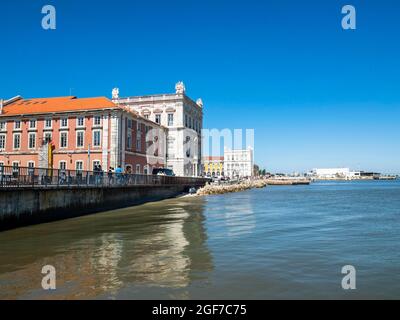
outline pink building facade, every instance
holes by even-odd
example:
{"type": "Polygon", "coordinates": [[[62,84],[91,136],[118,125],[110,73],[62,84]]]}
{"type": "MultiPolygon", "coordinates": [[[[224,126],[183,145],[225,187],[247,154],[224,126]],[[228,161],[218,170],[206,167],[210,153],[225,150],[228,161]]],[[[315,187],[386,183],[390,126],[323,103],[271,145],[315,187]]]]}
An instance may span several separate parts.
{"type": "Polygon", "coordinates": [[[158,142],[162,141],[165,134],[165,128],[155,123],[141,117],[136,113],[120,107],[105,97],[79,99],[75,97],[29,99],[17,98],[0,102],[0,166],[33,167],[73,170],[91,170],[100,165],[104,171],[120,166],[130,172],[141,174],[151,174],[153,168],[165,167],[165,153],[162,148],[154,148],[154,141],[158,142]]]}

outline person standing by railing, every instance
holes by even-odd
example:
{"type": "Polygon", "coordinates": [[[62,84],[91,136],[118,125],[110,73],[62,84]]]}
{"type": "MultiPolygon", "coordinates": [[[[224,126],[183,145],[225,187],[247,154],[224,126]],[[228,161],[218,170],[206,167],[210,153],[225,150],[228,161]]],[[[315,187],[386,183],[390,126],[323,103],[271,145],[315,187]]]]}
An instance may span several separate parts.
{"type": "Polygon", "coordinates": [[[35,170],[34,167],[28,167],[28,174],[29,180],[29,184],[32,184],[33,186],[34,182],[34,174],[35,170]]]}
{"type": "Polygon", "coordinates": [[[59,184],[62,185],[66,184],[67,180],[66,173],[64,169],[60,169],[59,172],[59,184]]]}
{"type": "Polygon", "coordinates": [[[103,184],[103,175],[104,173],[101,165],[99,163],[98,168],[98,182],[99,186],[101,184],[103,184]]]}
{"type": "Polygon", "coordinates": [[[118,184],[122,184],[123,176],[123,171],[120,165],[118,165],[118,166],[115,170],[116,177],[117,181],[118,184]]]}
{"type": "Polygon", "coordinates": [[[110,166],[107,174],[108,176],[108,184],[111,185],[113,184],[113,173],[114,169],[111,167],[110,166]]]}

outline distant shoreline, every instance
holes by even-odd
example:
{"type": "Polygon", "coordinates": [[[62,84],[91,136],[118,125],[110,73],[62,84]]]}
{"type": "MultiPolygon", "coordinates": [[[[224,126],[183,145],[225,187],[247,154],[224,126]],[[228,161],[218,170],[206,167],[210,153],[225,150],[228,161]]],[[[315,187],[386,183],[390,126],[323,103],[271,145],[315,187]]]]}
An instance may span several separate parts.
{"type": "Polygon", "coordinates": [[[333,179],[313,179],[312,182],[351,182],[371,182],[371,181],[375,182],[390,181],[400,181],[400,179],[361,179],[344,179],[337,178],[333,179]]]}

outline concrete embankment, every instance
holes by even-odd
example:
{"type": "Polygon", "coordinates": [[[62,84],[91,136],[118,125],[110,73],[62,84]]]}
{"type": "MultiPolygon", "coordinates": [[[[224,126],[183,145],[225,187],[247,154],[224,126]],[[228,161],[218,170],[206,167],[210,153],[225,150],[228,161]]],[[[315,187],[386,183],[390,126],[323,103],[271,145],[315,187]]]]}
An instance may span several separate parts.
{"type": "Polygon", "coordinates": [[[267,186],[266,181],[262,180],[256,180],[254,181],[247,181],[234,184],[223,184],[219,185],[209,184],[202,188],[201,188],[197,191],[197,195],[201,196],[208,195],[216,195],[230,193],[239,192],[251,189],[258,188],[263,188],[267,186]]]}
{"type": "Polygon", "coordinates": [[[266,181],[267,185],[274,186],[278,186],[297,185],[308,185],[312,182],[310,180],[306,179],[298,179],[295,178],[291,179],[267,179],[266,181]]]}
{"type": "MultiPolygon", "coordinates": [[[[161,186],[138,186],[104,187],[83,187],[25,188],[18,188],[0,189],[0,231],[28,225],[76,217],[88,214],[146,203],[175,197],[183,192],[187,192],[192,185],[165,185],[161,186]]],[[[204,186],[203,182],[196,187],[204,186]]]]}

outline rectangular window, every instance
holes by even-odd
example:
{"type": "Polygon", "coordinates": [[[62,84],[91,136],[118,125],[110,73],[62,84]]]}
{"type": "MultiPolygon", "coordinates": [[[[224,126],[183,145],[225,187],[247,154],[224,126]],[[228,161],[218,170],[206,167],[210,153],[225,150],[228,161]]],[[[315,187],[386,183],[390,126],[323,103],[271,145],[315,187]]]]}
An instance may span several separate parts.
{"type": "Polygon", "coordinates": [[[77,127],[83,127],[84,125],[84,117],[78,117],[77,120],[77,127]]]}
{"type": "Polygon", "coordinates": [[[0,121],[0,131],[5,131],[6,129],[6,122],[4,121],[0,121]]]}
{"type": "Polygon", "coordinates": [[[136,151],[141,151],[142,147],[141,149],[141,135],[139,134],[137,135],[136,144],[136,151]]]}
{"type": "Polygon", "coordinates": [[[29,149],[34,149],[36,146],[36,134],[34,133],[30,133],[29,136],[29,141],[28,143],[29,149]]]}
{"type": "Polygon", "coordinates": [[[145,115],[144,116],[145,119],[149,119],[149,115],[147,114],[145,115]]]}
{"type": "Polygon", "coordinates": [[[127,133],[127,149],[132,149],[132,135],[130,131],[127,133]]]}
{"type": "Polygon", "coordinates": [[[76,161],[76,171],[83,171],[83,161],[76,161]]]}
{"type": "Polygon", "coordinates": [[[101,118],[103,117],[99,116],[95,116],[94,119],[94,125],[96,126],[100,126],[101,124],[101,118]]]}
{"type": "Polygon", "coordinates": [[[20,120],[16,120],[14,123],[14,129],[18,130],[21,129],[21,121],[20,120]]]}
{"type": "Polygon", "coordinates": [[[188,117],[189,116],[185,115],[185,126],[188,127],[188,117]]]}
{"type": "Polygon", "coordinates": [[[101,164],[99,160],[94,160],[93,163],[93,172],[96,167],[98,168],[102,165],[101,164]]]}
{"type": "Polygon", "coordinates": [[[174,114],[168,114],[168,126],[173,126],[174,124],[174,114]]]}
{"type": "Polygon", "coordinates": [[[96,147],[100,147],[101,145],[101,131],[99,130],[95,130],[97,131],[93,131],[93,146],[96,147]]]}
{"type": "Polygon", "coordinates": [[[141,123],[139,122],[137,122],[137,132],[140,132],[141,130],[141,123]]]}
{"type": "Polygon", "coordinates": [[[66,161],[60,161],[59,164],[59,169],[61,170],[65,170],[67,169],[67,165],[66,161]]]}
{"type": "Polygon", "coordinates": [[[51,142],[52,140],[52,134],[49,132],[48,132],[44,134],[44,143],[46,143],[46,144],[51,142]]]}
{"type": "Polygon", "coordinates": [[[68,126],[68,118],[62,118],[60,121],[60,127],[63,128],[67,128],[68,126]]]}
{"type": "Polygon", "coordinates": [[[6,144],[6,135],[2,134],[1,136],[0,134],[0,150],[5,150],[6,144]]]}
{"type": "Polygon", "coordinates": [[[136,166],[136,174],[140,174],[141,172],[140,173],[141,168],[139,164],[137,165],[136,166]]]}
{"type": "Polygon", "coordinates": [[[76,141],[76,145],[79,149],[80,148],[84,147],[84,132],[82,131],[77,131],[76,141]]]}
{"type": "Polygon", "coordinates": [[[61,132],[60,137],[60,148],[67,148],[68,144],[68,139],[67,141],[68,137],[67,132],[61,132]]]}
{"type": "Polygon", "coordinates": [[[45,128],[50,129],[48,128],[52,128],[52,119],[46,119],[45,122],[45,128]]]}
{"type": "Polygon", "coordinates": [[[21,137],[21,135],[19,134],[14,134],[13,144],[13,148],[16,149],[20,149],[21,137]]]}
{"type": "Polygon", "coordinates": [[[157,124],[161,124],[161,115],[159,114],[158,113],[155,117],[155,121],[157,124]]]}
{"type": "Polygon", "coordinates": [[[36,120],[30,120],[29,123],[29,128],[32,129],[36,129],[36,120]]]}
{"type": "Polygon", "coordinates": [[[28,168],[34,168],[35,167],[35,163],[33,161],[29,161],[28,164],[28,168]]]}

